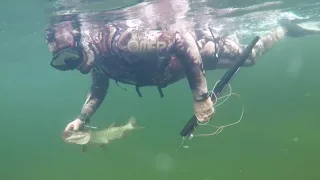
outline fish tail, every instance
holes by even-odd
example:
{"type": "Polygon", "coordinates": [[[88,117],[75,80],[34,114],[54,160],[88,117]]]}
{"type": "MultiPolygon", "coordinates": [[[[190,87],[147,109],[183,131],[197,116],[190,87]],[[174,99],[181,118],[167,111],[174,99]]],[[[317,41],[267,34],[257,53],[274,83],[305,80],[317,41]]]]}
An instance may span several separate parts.
{"type": "Polygon", "coordinates": [[[128,125],[130,129],[140,129],[145,127],[141,127],[137,125],[136,118],[132,116],[131,116],[128,121],[127,125],[128,125]]]}

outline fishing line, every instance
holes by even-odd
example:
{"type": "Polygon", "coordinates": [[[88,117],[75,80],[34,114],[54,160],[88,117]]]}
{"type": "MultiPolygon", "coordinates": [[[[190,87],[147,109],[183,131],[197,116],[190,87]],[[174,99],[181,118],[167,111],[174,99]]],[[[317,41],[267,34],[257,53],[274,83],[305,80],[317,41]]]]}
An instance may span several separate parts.
{"type": "MultiPolygon", "coordinates": [[[[216,98],[216,100],[213,104],[214,107],[220,106],[221,105],[227,101],[228,99],[232,94],[232,89],[230,85],[231,84],[228,84],[229,90],[230,90],[228,95],[223,96],[219,98],[217,98],[217,97],[213,90],[214,90],[214,89],[220,80],[218,80],[215,84],[211,91],[209,91],[210,97],[212,99],[213,99],[212,97],[213,95],[215,100],[216,98]],[[216,105],[216,102],[220,99],[225,98],[226,96],[226,99],[225,99],[220,103],[216,105]]],[[[198,125],[206,125],[210,122],[209,121],[202,123],[198,121],[197,120],[198,125]]],[[[212,110],[215,111],[215,109],[212,110]]]]}
{"type": "MultiPolygon", "coordinates": [[[[212,133],[204,134],[194,134],[194,136],[202,136],[200,137],[206,136],[210,136],[218,134],[222,132],[225,127],[228,127],[240,123],[243,117],[244,112],[244,108],[242,105],[242,112],[239,119],[236,122],[225,125],[217,126],[209,124],[209,121],[205,122],[206,123],[196,122],[200,125],[205,126],[209,126],[217,129],[213,132],[212,133]]],[[[211,91],[210,90],[211,95],[211,99],[213,99],[212,97],[213,95],[215,100],[216,98],[216,100],[213,105],[215,107],[219,106],[223,104],[229,99],[231,95],[236,95],[240,100],[241,102],[241,98],[239,94],[233,93],[232,94],[232,89],[230,84],[228,84],[229,89],[229,93],[228,94],[223,96],[219,98],[217,98],[217,96],[213,91],[213,90],[219,81],[218,80],[211,91]],[[224,97],[224,99],[221,103],[217,104],[218,100],[223,99],[224,97]]]]}
{"type": "Polygon", "coordinates": [[[221,97],[219,98],[218,99],[215,93],[214,94],[214,89],[220,80],[218,80],[215,84],[212,90],[210,91],[211,95],[211,100],[213,95],[217,101],[214,102],[214,107],[220,106],[221,105],[226,102],[233,93],[232,92],[232,88],[230,84],[228,84],[229,90],[229,94],[221,97]],[[221,98],[225,98],[222,102],[216,105],[216,103],[219,99],[223,99],[221,98]]]}

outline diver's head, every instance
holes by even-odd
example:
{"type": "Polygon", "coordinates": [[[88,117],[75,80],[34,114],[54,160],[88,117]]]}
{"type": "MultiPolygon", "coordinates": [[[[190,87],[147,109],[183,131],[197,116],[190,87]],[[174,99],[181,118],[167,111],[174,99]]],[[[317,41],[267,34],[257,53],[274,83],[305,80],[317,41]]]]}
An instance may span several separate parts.
{"type": "Polygon", "coordinates": [[[50,65],[56,69],[63,71],[73,70],[78,69],[81,73],[86,74],[90,72],[91,68],[86,64],[87,58],[85,52],[84,52],[80,42],[81,36],[80,32],[73,27],[75,27],[71,21],[67,21],[60,23],[56,24],[52,27],[48,28],[46,31],[46,39],[50,51],[53,55],[50,65]]]}

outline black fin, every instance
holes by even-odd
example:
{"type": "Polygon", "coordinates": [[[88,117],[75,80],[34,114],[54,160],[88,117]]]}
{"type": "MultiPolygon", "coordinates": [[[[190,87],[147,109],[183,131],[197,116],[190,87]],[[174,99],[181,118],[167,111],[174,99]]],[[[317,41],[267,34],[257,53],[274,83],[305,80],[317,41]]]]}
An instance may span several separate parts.
{"type": "Polygon", "coordinates": [[[84,145],[82,147],[82,152],[85,153],[87,152],[87,147],[88,146],[84,145]]]}
{"type": "Polygon", "coordinates": [[[126,91],[127,91],[127,89],[122,87],[117,83],[119,82],[115,80],[116,85],[126,91]]]}
{"type": "Polygon", "coordinates": [[[289,20],[285,19],[281,19],[280,21],[279,19],[279,24],[287,29],[287,31],[288,31],[286,35],[290,37],[301,37],[309,35],[320,34],[320,31],[316,30],[314,30],[306,29],[294,23],[293,23],[289,20]]]}
{"type": "Polygon", "coordinates": [[[164,96],[161,86],[160,88],[158,85],[157,89],[158,87],[158,91],[159,93],[161,98],[165,97],[164,96]]]}
{"type": "Polygon", "coordinates": [[[139,96],[142,97],[142,94],[141,93],[138,85],[136,85],[136,91],[139,96]]]}

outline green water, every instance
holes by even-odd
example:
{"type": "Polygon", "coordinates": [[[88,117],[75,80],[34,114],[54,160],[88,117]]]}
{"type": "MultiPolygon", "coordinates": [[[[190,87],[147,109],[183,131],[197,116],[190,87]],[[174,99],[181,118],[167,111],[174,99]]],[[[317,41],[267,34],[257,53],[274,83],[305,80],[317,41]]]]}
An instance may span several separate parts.
{"type": "MultiPolygon", "coordinates": [[[[1,139],[0,158],[0,180],[82,180],[95,179],[130,180],[134,179],[171,180],[181,179],[188,180],[284,180],[318,180],[320,176],[319,111],[318,107],[320,86],[317,72],[320,65],[317,48],[320,37],[312,37],[297,39],[285,39],[278,44],[266,55],[260,59],[254,68],[243,68],[232,84],[233,91],[240,94],[245,108],[244,118],[240,124],[227,128],[220,135],[194,139],[191,143],[189,149],[182,149],[178,154],[175,151],[180,142],[179,132],[186,121],[192,114],[192,103],[187,81],[184,80],[164,90],[165,98],[160,100],[156,88],[141,88],[144,98],[139,98],[132,87],[127,86],[128,92],[123,90],[112,83],[109,93],[104,103],[92,119],[95,126],[104,127],[115,121],[120,124],[125,123],[130,116],[136,116],[139,125],[147,128],[134,132],[126,138],[115,142],[109,146],[104,151],[96,147],[89,148],[87,153],[82,153],[81,147],[65,144],[60,136],[67,123],[75,118],[83,104],[91,79],[77,72],[58,72],[49,66],[51,56],[45,43],[43,29],[46,23],[43,11],[47,5],[44,1],[24,1],[16,2],[5,0],[0,2],[0,50],[1,54],[0,75],[0,135],[1,139]],[[302,59],[302,66],[298,74],[287,72],[292,61],[302,59]]],[[[213,121],[222,122],[231,122],[239,117],[241,109],[238,99],[232,97],[228,102],[216,109],[217,113],[213,121]]],[[[213,85],[224,71],[208,72],[208,80],[213,85]]]]}

